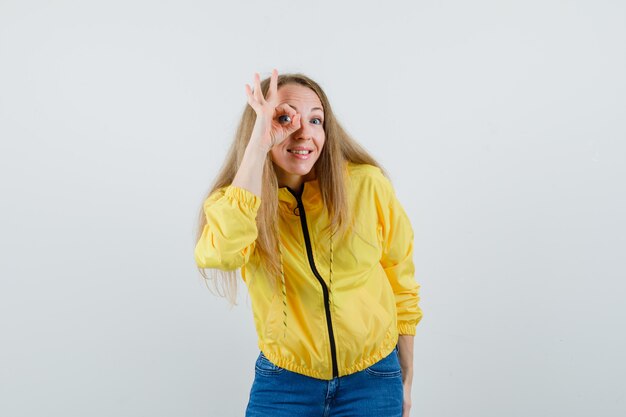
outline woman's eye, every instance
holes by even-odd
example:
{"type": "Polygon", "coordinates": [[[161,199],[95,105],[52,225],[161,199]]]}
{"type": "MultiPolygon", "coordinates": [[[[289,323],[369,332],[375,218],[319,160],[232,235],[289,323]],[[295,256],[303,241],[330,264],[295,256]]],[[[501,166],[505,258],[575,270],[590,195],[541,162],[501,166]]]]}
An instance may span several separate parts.
{"type": "Polygon", "coordinates": [[[314,124],[322,124],[322,120],[320,118],[316,118],[314,119],[313,120],[313,121],[317,120],[319,122],[314,124]]]}
{"type": "Polygon", "coordinates": [[[280,123],[286,123],[291,122],[291,118],[287,115],[282,115],[278,117],[280,123]]]}

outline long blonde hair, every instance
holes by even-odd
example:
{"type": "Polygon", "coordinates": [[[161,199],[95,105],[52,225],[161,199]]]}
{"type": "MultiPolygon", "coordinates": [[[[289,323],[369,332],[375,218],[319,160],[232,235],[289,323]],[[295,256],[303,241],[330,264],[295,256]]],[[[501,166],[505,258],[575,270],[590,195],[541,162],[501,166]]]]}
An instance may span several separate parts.
{"type": "MultiPolygon", "coordinates": [[[[295,84],[307,87],[314,91],[322,103],[324,115],[325,142],[320,155],[314,166],[323,201],[329,213],[331,233],[340,236],[349,230],[352,220],[348,204],[347,181],[345,167],[346,160],[358,164],[370,164],[383,169],[368,152],[349,136],[336,119],[327,96],[317,83],[302,73],[279,74],[277,84],[278,88],[287,84],[295,84]]],[[[255,249],[265,270],[275,286],[281,273],[278,233],[278,182],[269,151],[263,168],[261,203],[256,220],[258,232],[255,249]]],[[[221,169],[203,201],[215,191],[231,184],[239,168],[255,124],[256,114],[250,105],[246,105],[237,128],[234,139],[221,169]]],[[[218,295],[227,298],[231,305],[236,305],[237,287],[237,271],[226,271],[211,269],[198,268],[205,281],[210,280],[214,282],[218,295]]],[[[196,243],[200,240],[206,221],[202,203],[199,211],[196,243]]],[[[265,97],[269,89],[270,77],[261,81],[261,89],[265,97]]]]}

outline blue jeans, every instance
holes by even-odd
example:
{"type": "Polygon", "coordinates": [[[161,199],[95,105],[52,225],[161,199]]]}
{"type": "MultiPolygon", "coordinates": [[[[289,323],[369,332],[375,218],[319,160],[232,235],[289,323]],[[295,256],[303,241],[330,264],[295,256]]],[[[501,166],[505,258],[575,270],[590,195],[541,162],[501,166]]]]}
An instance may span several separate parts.
{"type": "Polygon", "coordinates": [[[290,371],[275,365],[260,352],[255,365],[255,374],[246,411],[246,417],[363,417],[369,416],[384,417],[402,417],[403,393],[402,377],[397,347],[388,356],[364,370],[348,375],[326,380],[317,379],[290,371]]]}

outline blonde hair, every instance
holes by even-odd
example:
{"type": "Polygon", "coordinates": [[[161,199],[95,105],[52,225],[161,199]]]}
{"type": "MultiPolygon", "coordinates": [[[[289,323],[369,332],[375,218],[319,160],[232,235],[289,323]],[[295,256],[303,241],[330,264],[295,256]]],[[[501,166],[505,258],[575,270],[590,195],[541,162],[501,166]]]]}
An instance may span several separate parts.
{"type": "MultiPolygon", "coordinates": [[[[313,80],[301,73],[279,74],[277,84],[278,88],[287,84],[295,84],[305,86],[315,92],[321,101],[324,113],[325,142],[320,155],[314,166],[323,201],[329,213],[331,234],[336,234],[340,236],[348,231],[352,223],[347,192],[348,180],[345,169],[346,161],[358,164],[370,164],[378,167],[385,173],[383,169],[368,152],[349,136],[335,117],[328,99],[321,87],[313,80]]],[[[261,203],[256,220],[258,232],[255,249],[267,274],[275,287],[282,273],[278,233],[278,182],[269,151],[263,168],[261,203]]],[[[218,189],[231,184],[240,165],[256,121],[256,114],[250,105],[246,105],[227,156],[213,184],[207,193],[205,199],[218,189]]],[[[214,281],[218,295],[227,298],[231,305],[236,305],[237,287],[237,271],[228,271],[198,268],[204,279],[214,281]]],[[[201,203],[199,212],[196,242],[200,239],[206,222],[205,214],[201,203]]],[[[261,89],[265,97],[269,89],[270,77],[261,81],[261,89]]]]}

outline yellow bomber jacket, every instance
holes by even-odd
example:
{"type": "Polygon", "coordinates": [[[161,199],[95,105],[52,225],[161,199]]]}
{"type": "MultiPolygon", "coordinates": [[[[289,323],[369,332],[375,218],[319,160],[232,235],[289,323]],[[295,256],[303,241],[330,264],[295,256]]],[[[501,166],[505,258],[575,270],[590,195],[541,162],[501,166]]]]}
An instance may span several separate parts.
{"type": "Polygon", "coordinates": [[[398,335],[414,335],[416,327],[422,316],[418,293],[420,287],[414,278],[413,247],[414,234],[410,222],[389,181],[376,166],[347,163],[351,211],[356,218],[356,228],[340,240],[330,236],[328,212],[323,204],[317,179],[305,182],[301,195],[297,196],[287,187],[278,188],[279,212],[280,252],[282,265],[282,292],[274,291],[260,264],[260,260],[254,249],[257,236],[256,216],[261,202],[259,197],[245,189],[231,185],[217,190],[206,199],[203,206],[207,222],[195,248],[195,261],[199,267],[227,270],[241,269],[241,275],[248,288],[258,340],[258,347],[271,362],[288,370],[315,378],[327,380],[364,370],[392,352],[398,340],[398,335]]]}

